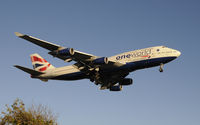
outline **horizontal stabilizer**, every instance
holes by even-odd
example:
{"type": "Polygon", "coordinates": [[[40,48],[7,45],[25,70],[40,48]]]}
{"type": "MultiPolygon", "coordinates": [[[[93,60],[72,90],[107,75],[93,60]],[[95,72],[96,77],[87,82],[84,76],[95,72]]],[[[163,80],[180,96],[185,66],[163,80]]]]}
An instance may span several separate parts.
{"type": "Polygon", "coordinates": [[[29,74],[34,75],[39,75],[44,74],[44,73],[36,71],[35,70],[24,67],[17,65],[15,65],[13,66],[29,74]]]}

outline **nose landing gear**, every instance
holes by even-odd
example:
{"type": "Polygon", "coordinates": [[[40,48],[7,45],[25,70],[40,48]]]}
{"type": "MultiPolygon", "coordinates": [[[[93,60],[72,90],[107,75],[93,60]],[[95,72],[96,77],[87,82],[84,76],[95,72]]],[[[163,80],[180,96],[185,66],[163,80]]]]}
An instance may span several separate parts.
{"type": "Polygon", "coordinates": [[[159,71],[161,72],[165,71],[163,69],[164,65],[162,62],[160,65],[159,71]]]}

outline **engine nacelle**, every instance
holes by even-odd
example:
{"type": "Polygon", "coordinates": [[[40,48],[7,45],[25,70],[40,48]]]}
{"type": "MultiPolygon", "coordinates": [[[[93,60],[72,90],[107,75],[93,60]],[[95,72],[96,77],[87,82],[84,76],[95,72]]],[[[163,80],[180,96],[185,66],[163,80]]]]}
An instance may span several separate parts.
{"type": "Polygon", "coordinates": [[[123,85],[131,85],[133,82],[134,81],[130,78],[126,78],[124,79],[118,84],[123,85]]]}
{"type": "Polygon", "coordinates": [[[94,64],[99,65],[104,64],[108,64],[108,58],[106,57],[102,57],[97,59],[96,59],[91,62],[94,64]]]}
{"type": "Polygon", "coordinates": [[[57,53],[57,54],[65,56],[66,55],[70,55],[70,56],[74,55],[74,49],[72,48],[64,48],[66,49],[59,50],[57,53]]]}
{"type": "Polygon", "coordinates": [[[116,86],[112,86],[110,87],[110,91],[121,91],[122,89],[122,85],[118,85],[116,86]]]}

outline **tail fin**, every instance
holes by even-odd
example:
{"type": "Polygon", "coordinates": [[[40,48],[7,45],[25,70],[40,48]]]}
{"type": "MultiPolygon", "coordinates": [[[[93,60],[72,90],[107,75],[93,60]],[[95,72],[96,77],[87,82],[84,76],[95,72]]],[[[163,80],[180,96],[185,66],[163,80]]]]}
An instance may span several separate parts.
{"type": "Polygon", "coordinates": [[[39,55],[40,54],[34,53],[36,54],[32,54],[30,55],[31,57],[32,64],[35,71],[44,72],[46,72],[50,70],[56,68],[48,62],[39,55]]]}

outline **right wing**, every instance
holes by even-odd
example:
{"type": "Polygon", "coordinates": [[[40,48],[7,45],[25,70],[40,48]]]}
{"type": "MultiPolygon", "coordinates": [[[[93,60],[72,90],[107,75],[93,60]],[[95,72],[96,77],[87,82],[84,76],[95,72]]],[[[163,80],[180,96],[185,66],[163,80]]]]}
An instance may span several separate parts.
{"type": "Polygon", "coordinates": [[[61,46],[48,42],[34,37],[22,34],[18,32],[15,32],[15,35],[26,40],[31,42],[37,45],[42,47],[51,51],[58,50],[59,48],[63,48],[61,46]]]}
{"type": "Polygon", "coordinates": [[[19,37],[28,41],[32,42],[32,43],[44,48],[50,50],[49,54],[53,56],[61,59],[68,62],[69,61],[73,60],[78,62],[85,62],[86,60],[95,59],[99,57],[86,53],[85,53],[75,50],[74,51],[73,59],[71,55],[58,55],[60,54],[55,55],[55,52],[63,49],[65,49],[67,48],[59,45],[58,45],[42,40],[28,35],[22,34],[18,32],[15,32],[15,35],[19,37]]]}

